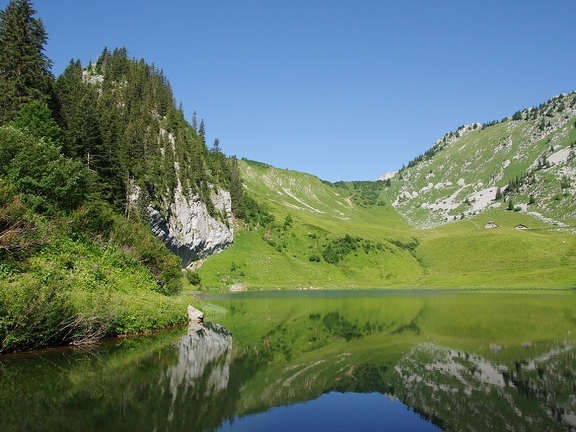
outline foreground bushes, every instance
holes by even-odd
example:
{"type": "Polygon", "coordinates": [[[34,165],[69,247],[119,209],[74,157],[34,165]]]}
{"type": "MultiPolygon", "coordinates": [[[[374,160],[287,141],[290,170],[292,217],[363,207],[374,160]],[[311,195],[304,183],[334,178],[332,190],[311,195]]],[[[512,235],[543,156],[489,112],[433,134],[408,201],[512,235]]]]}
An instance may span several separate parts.
{"type": "Polygon", "coordinates": [[[156,329],[183,322],[186,317],[186,306],[179,297],[169,297],[162,294],[155,275],[147,268],[141,265],[135,254],[110,242],[106,245],[62,238],[43,244],[37,254],[21,262],[5,262],[0,275],[0,353],[11,351],[73,343],[77,344],[93,342],[107,337],[156,329]]]}
{"type": "Polygon", "coordinates": [[[151,292],[130,292],[98,290],[91,292],[79,290],[72,287],[69,280],[60,276],[54,278],[52,282],[22,281],[25,283],[0,283],[0,353],[68,344],[82,344],[95,342],[107,337],[153,330],[185,322],[185,306],[178,297],[167,297],[151,292]]]}
{"type": "Polygon", "coordinates": [[[91,342],[107,337],[161,328],[185,321],[186,307],[179,298],[166,296],[179,292],[182,284],[181,262],[141,223],[127,220],[113,212],[108,204],[97,200],[88,201],[74,211],[53,211],[48,214],[36,213],[37,209],[15,185],[0,176],[0,353],[72,343],[76,344],[91,342]]]}

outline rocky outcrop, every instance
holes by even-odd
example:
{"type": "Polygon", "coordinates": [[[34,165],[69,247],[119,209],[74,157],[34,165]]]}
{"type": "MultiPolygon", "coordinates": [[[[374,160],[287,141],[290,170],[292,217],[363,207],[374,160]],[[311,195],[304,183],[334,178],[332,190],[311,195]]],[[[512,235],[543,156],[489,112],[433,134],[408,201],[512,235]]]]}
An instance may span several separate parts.
{"type": "Polygon", "coordinates": [[[187,309],[189,322],[202,323],[204,319],[204,315],[203,312],[196,308],[190,305],[188,305],[187,309]]]}
{"type": "MultiPolygon", "coordinates": [[[[224,250],[232,244],[234,237],[232,225],[231,198],[229,192],[218,187],[212,187],[210,195],[214,208],[221,214],[218,218],[210,214],[206,205],[202,200],[199,194],[184,194],[180,182],[174,192],[174,200],[166,205],[167,211],[162,211],[153,205],[148,205],[146,210],[149,216],[153,231],[167,246],[170,250],[181,258],[183,267],[187,267],[194,261],[211,256],[224,250]]],[[[133,185],[131,199],[136,207],[142,193],[140,186],[133,185]]]]}
{"type": "Polygon", "coordinates": [[[201,329],[202,329],[204,320],[204,313],[198,309],[188,304],[187,310],[188,314],[188,333],[190,334],[196,332],[201,329]]]}

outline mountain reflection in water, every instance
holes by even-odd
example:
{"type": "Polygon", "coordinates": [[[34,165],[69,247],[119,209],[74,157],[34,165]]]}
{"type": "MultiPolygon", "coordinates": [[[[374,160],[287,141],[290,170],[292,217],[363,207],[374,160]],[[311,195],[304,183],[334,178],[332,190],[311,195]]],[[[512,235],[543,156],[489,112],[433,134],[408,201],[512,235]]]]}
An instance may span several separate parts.
{"type": "Polygon", "coordinates": [[[208,322],[200,326],[189,327],[188,333],[178,341],[178,363],[174,366],[169,368],[166,373],[170,381],[170,391],[175,399],[180,388],[184,388],[185,391],[198,385],[201,380],[205,381],[203,387],[207,396],[216,392],[224,391],[228,385],[230,369],[232,342],[232,335],[228,330],[214,323],[208,322]]]}
{"type": "Polygon", "coordinates": [[[551,431],[574,430],[576,423],[576,346],[569,332],[576,331],[576,296],[565,293],[523,296],[504,294],[411,294],[369,293],[299,296],[293,293],[286,297],[256,298],[237,296],[208,300],[228,310],[215,324],[208,313],[205,324],[97,345],[89,349],[59,349],[0,357],[0,431],[107,431],[352,430],[474,430],[551,431]]]}

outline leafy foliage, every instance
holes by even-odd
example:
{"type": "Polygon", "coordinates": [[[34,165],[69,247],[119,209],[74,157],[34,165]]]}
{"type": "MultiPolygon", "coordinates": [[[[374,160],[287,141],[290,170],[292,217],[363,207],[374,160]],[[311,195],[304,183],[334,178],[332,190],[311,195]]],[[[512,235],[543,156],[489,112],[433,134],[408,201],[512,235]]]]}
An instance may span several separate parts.
{"type": "Polygon", "coordinates": [[[378,206],[383,206],[385,204],[381,197],[381,193],[385,186],[389,186],[391,182],[375,181],[361,181],[341,182],[343,181],[334,183],[335,187],[345,190],[350,194],[350,199],[357,205],[365,207],[377,205],[378,206]]]}
{"type": "Polygon", "coordinates": [[[186,272],[186,276],[189,283],[195,286],[197,286],[201,285],[201,279],[200,275],[197,272],[189,270],[187,271],[186,272]]]}
{"type": "Polygon", "coordinates": [[[16,128],[24,131],[35,138],[42,139],[58,147],[62,144],[62,132],[60,127],[53,117],[52,112],[46,103],[36,101],[28,104],[23,107],[12,124],[16,128]]]}
{"type": "Polygon", "coordinates": [[[1,127],[0,132],[0,140],[4,143],[0,160],[0,174],[4,174],[8,180],[27,196],[29,201],[33,203],[40,209],[54,209],[71,210],[76,208],[85,200],[90,188],[90,174],[79,161],[65,158],[53,144],[32,138],[9,127],[1,127]]]}

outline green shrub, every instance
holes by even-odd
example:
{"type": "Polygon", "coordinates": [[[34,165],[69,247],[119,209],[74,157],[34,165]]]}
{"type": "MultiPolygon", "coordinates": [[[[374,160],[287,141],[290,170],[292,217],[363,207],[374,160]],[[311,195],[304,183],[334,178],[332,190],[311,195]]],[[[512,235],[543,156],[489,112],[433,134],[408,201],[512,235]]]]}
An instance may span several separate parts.
{"type": "Polygon", "coordinates": [[[195,286],[197,286],[201,285],[201,279],[200,275],[197,272],[189,270],[187,271],[186,272],[186,276],[189,283],[195,286]]]}
{"type": "Polygon", "coordinates": [[[45,271],[37,275],[40,280],[30,281],[20,284],[13,284],[4,282],[0,284],[0,353],[5,352],[59,345],[67,342],[71,337],[70,333],[71,325],[74,321],[74,313],[68,301],[69,287],[63,282],[61,273],[45,271]]]}
{"type": "Polygon", "coordinates": [[[309,259],[310,262],[320,262],[321,260],[321,259],[320,255],[316,254],[314,254],[310,256],[309,259]]]}
{"type": "Polygon", "coordinates": [[[66,158],[61,154],[59,148],[50,143],[34,139],[22,132],[10,127],[2,127],[0,131],[0,140],[2,144],[0,151],[0,175],[4,175],[21,191],[29,197],[29,202],[39,209],[52,208],[67,210],[73,210],[84,202],[93,184],[91,175],[80,161],[66,158]]]}
{"type": "Polygon", "coordinates": [[[143,226],[141,223],[127,220],[115,214],[111,238],[114,243],[131,254],[143,265],[149,269],[154,276],[157,283],[157,287],[156,291],[165,295],[172,295],[178,293],[182,287],[182,276],[181,272],[182,264],[181,259],[175,255],[171,253],[161,241],[155,237],[148,227],[143,226]]]}
{"type": "Polygon", "coordinates": [[[58,146],[62,144],[62,131],[53,117],[48,105],[44,102],[35,101],[24,106],[16,118],[12,123],[13,126],[25,132],[38,139],[43,139],[58,146]]]}
{"type": "Polygon", "coordinates": [[[330,245],[328,245],[323,252],[322,255],[325,261],[330,264],[336,264],[340,261],[340,257],[336,250],[330,245]]]}

